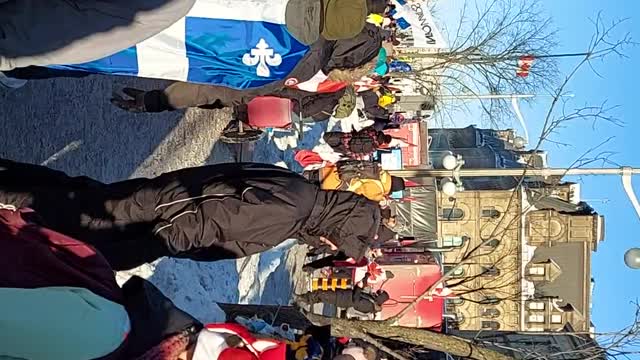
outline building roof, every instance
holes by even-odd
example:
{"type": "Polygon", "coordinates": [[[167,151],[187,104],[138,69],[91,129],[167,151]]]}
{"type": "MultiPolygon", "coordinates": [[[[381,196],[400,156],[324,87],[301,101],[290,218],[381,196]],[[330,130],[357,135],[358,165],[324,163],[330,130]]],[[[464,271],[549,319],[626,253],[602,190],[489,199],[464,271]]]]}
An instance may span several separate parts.
{"type": "Polygon", "coordinates": [[[590,281],[591,277],[590,270],[590,253],[589,244],[582,242],[570,242],[566,243],[557,244],[551,247],[541,246],[536,248],[532,262],[545,262],[550,260],[558,266],[560,270],[553,281],[545,282],[539,282],[535,284],[536,293],[542,296],[556,297],[563,300],[557,305],[564,306],[570,305],[573,309],[574,317],[583,320],[576,324],[572,324],[574,328],[584,330],[584,328],[588,329],[590,322],[590,281]]]}

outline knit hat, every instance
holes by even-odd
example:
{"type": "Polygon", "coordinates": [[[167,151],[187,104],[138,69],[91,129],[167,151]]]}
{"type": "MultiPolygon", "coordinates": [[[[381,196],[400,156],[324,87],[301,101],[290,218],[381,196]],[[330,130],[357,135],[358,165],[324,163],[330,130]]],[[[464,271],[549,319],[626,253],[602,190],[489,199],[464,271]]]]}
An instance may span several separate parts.
{"type": "Polygon", "coordinates": [[[308,45],[312,44],[319,39],[321,29],[322,5],[322,0],[289,0],[286,7],[285,18],[287,29],[292,36],[302,43],[308,45]]]}
{"type": "Polygon", "coordinates": [[[324,22],[321,31],[323,37],[328,40],[350,39],[355,37],[363,30],[368,12],[365,0],[324,0],[323,3],[324,8],[323,17],[324,22]]]}

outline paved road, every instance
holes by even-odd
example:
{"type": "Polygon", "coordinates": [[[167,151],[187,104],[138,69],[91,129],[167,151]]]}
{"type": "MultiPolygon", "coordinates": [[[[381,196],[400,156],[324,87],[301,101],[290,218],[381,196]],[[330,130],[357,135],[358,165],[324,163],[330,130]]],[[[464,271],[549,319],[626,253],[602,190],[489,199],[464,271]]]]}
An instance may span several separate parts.
{"type": "Polygon", "coordinates": [[[108,101],[112,91],[127,85],[145,89],[161,87],[163,82],[149,80],[102,76],[91,76],[78,79],[57,79],[32,81],[23,88],[10,91],[0,89],[0,156],[10,159],[43,164],[75,174],[83,174],[105,181],[115,181],[134,176],[152,176],[165,171],[206,163],[234,161],[234,151],[225,145],[215,143],[222,128],[226,125],[229,115],[226,111],[189,110],[185,112],[153,114],[131,114],[114,107],[108,101]]]}

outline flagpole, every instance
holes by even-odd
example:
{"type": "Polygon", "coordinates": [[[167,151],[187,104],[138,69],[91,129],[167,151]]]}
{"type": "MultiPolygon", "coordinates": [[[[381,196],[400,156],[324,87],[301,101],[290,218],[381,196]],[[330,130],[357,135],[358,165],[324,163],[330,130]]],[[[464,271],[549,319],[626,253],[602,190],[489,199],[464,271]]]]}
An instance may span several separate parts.
{"type": "MultiPolygon", "coordinates": [[[[563,53],[559,54],[541,55],[530,55],[532,56],[536,59],[545,58],[553,58],[574,57],[582,57],[589,56],[593,53],[591,52],[585,52],[581,53],[563,53]]],[[[514,59],[518,59],[523,55],[515,57],[514,58],[514,59]]]]}

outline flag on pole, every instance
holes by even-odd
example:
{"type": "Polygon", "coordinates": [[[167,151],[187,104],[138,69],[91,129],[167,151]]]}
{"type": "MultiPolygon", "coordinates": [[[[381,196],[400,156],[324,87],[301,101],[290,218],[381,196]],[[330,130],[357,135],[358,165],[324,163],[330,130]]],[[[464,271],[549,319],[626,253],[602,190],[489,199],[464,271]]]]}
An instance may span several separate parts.
{"type": "Polygon", "coordinates": [[[518,60],[518,67],[516,71],[516,75],[519,77],[526,78],[529,74],[530,69],[532,66],[535,59],[536,58],[532,55],[524,55],[526,56],[521,56],[518,60]]]}
{"type": "Polygon", "coordinates": [[[302,90],[307,92],[318,93],[332,93],[345,88],[348,84],[342,81],[336,81],[330,80],[326,74],[321,70],[312,77],[312,78],[306,81],[299,83],[297,78],[290,78],[285,81],[284,85],[290,88],[302,90]]]}
{"type": "MultiPolygon", "coordinates": [[[[284,85],[291,88],[313,93],[332,93],[340,90],[348,86],[348,83],[344,81],[338,81],[330,80],[326,74],[321,70],[310,79],[301,83],[295,78],[289,78],[285,81],[284,85]]],[[[364,75],[360,80],[353,83],[354,90],[357,92],[361,92],[379,88],[379,82],[364,75]]]]}
{"type": "Polygon", "coordinates": [[[288,32],[285,22],[286,7],[289,0],[196,0],[194,6],[186,16],[160,33],[130,48],[105,58],[83,64],[55,66],[57,68],[115,75],[123,75],[163,79],[224,86],[239,89],[257,88],[286,78],[308,51],[309,47],[299,42],[288,32]]]}

